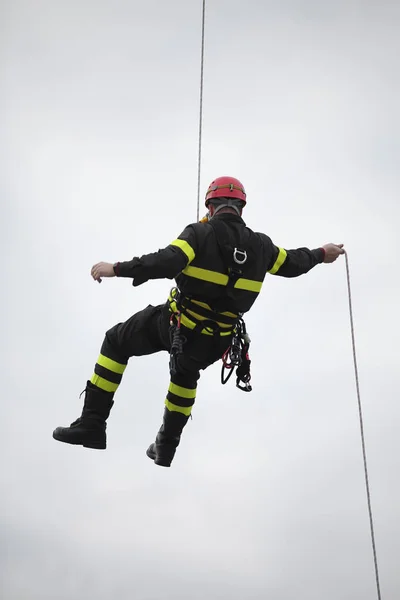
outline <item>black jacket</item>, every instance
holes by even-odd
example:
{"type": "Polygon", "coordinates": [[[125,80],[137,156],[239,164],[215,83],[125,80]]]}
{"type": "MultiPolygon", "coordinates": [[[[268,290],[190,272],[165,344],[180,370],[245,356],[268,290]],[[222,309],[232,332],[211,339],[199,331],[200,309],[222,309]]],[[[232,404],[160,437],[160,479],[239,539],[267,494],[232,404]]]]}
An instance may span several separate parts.
{"type": "Polygon", "coordinates": [[[133,277],[133,285],[137,286],[151,279],[167,278],[175,280],[182,295],[207,304],[215,311],[229,311],[235,314],[247,312],[251,308],[259,293],[267,273],[285,277],[296,277],[306,273],[324,260],[324,252],[322,248],[312,250],[305,248],[286,250],[273,244],[272,240],[265,234],[253,232],[238,215],[227,213],[214,215],[212,220],[206,223],[189,224],[174,242],[158,252],[134,258],[128,262],[117,263],[114,268],[118,277],[133,277]]]}

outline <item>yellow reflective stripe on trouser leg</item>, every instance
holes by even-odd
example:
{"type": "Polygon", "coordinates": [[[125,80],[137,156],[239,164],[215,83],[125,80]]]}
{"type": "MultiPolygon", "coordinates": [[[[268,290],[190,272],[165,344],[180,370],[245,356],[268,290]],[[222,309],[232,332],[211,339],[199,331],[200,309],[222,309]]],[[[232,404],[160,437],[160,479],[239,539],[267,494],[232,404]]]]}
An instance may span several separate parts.
{"type": "Polygon", "coordinates": [[[189,388],[178,385],[172,382],[171,381],[168,390],[168,395],[165,401],[165,405],[169,411],[178,412],[184,415],[190,416],[196,395],[196,388],[189,388]]]}
{"type": "Polygon", "coordinates": [[[172,241],[170,245],[178,247],[184,252],[187,257],[189,262],[188,263],[192,262],[195,257],[195,252],[191,245],[190,244],[184,240],[178,239],[172,241]]]}
{"type": "Polygon", "coordinates": [[[273,266],[268,272],[271,274],[275,274],[285,262],[287,255],[287,253],[285,249],[281,248],[279,248],[279,252],[276,260],[273,266]]]}
{"type": "Polygon", "coordinates": [[[94,373],[91,378],[90,380],[92,384],[101,389],[104,391],[110,392],[114,392],[118,389],[119,385],[120,384],[113,383],[101,377],[95,373],[94,373]]]}
{"type": "Polygon", "coordinates": [[[168,391],[174,394],[183,398],[190,399],[195,399],[196,395],[196,389],[186,388],[175,384],[171,382],[169,386],[168,391]]]}
{"type": "Polygon", "coordinates": [[[100,353],[97,363],[103,367],[115,373],[119,374],[123,374],[125,370],[127,365],[119,363],[101,354],[100,353]]]}
{"type": "Polygon", "coordinates": [[[172,412],[178,412],[187,416],[190,416],[192,410],[192,406],[188,407],[185,407],[179,406],[171,402],[167,399],[165,401],[165,405],[168,410],[172,412]]]}

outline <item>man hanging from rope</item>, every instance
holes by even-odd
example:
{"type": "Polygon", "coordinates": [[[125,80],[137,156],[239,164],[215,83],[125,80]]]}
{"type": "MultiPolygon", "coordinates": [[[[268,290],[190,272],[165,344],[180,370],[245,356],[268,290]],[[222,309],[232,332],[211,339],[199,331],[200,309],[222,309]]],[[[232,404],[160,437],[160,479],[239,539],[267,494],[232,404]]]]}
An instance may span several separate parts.
{"type": "Polygon", "coordinates": [[[175,279],[176,287],[172,289],[168,301],[162,305],[148,307],[107,331],[91,378],[86,385],[82,415],[68,427],[57,427],[52,434],[56,440],[89,448],[106,449],[106,423],[113,405],[113,399],[130,357],[165,351],[170,353],[170,382],[165,402],[163,422],[154,441],[147,450],[147,454],[157,465],[170,467],[184,427],[189,419],[195,399],[200,372],[221,358],[228,369],[237,366],[237,383],[243,381],[245,392],[250,389],[249,378],[248,340],[242,315],[249,311],[258,296],[267,273],[285,277],[296,277],[306,273],[319,263],[332,263],[344,252],[343,246],[330,243],[313,250],[306,248],[286,250],[275,245],[267,235],[253,232],[240,217],[246,202],[246,194],[241,182],[232,177],[220,177],[212,182],[207,191],[205,203],[209,214],[201,222],[188,225],[177,239],[164,249],[126,262],[109,263],[101,262],[93,266],[91,274],[95,281],[101,282],[103,277],[127,277],[133,279],[133,287],[152,279],[175,279]]]}

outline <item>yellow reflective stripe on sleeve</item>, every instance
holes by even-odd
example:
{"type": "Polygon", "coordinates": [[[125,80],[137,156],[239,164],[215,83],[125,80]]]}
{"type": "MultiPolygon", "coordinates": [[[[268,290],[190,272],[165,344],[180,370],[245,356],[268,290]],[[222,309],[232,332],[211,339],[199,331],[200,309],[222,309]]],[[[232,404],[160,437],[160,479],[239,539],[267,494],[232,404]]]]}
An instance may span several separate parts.
{"type": "Polygon", "coordinates": [[[182,387],[171,382],[168,391],[174,394],[183,398],[190,399],[194,399],[196,396],[196,389],[191,389],[183,387],[182,387]]]}
{"type": "Polygon", "coordinates": [[[98,364],[111,371],[118,374],[123,374],[125,370],[126,366],[125,364],[122,364],[115,361],[101,354],[100,354],[96,364],[98,364]]]}
{"type": "Polygon", "coordinates": [[[186,416],[190,416],[192,410],[192,406],[190,407],[183,407],[176,405],[172,403],[168,400],[166,398],[165,403],[165,405],[168,410],[172,412],[178,412],[183,414],[186,416]]]}
{"type": "Polygon", "coordinates": [[[239,278],[236,282],[234,286],[235,288],[253,292],[258,293],[261,291],[262,286],[262,282],[254,280],[251,280],[243,278],[239,278]]]}
{"type": "Polygon", "coordinates": [[[92,384],[101,389],[108,392],[115,392],[120,384],[118,384],[110,382],[96,374],[93,374],[91,380],[90,380],[92,384]]]}
{"type": "Polygon", "coordinates": [[[280,248],[279,247],[279,251],[278,256],[273,266],[269,271],[270,274],[275,274],[285,262],[287,255],[286,249],[280,248]]]}
{"type": "Polygon", "coordinates": [[[182,272],[184,275],[191,277],[212,283],[220,285],[226,286],[228,282],[228,275],[213,271],[191,266],[187,266],[182,272]]]}
{"type": "Polygon", "coordinates": [[[193,248],[191,247],[189,243],[185,241],[180,239],[177,239],[172,242],[171,243],[170,245],[178,247],[184,252],[187,257],[189,261],[188,265],[192,262],[195,257],[195,253],[193,248]]]}

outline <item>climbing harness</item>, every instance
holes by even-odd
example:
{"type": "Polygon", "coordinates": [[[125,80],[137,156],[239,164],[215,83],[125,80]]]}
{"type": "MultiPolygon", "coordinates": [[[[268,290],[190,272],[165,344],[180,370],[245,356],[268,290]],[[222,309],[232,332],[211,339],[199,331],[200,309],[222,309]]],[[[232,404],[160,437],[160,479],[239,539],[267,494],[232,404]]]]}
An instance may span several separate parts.
{"type": "Polygon", "coordinates": [[[205,332],[213,336],[218,336],[226,334],[232,336],[231,344],[222,356],[222,363],[221,380],[222,384],[226,384],[236,366],[236,386],[243,391],[249,392],[253,389],[250,384],[250,362],[249,353],[250,339],[247,333],[246,326],[241,313],[236,317],[230,317],[204,307],[193,299],[183,296],[177,287],[173,287],[170,292],[169,299],[169,306],[171,314],[170,321],[170,370],[172,374],[176,374],[180,355],[183,353],[183,347],[187,340],[182,331],[182,320],[185,320],[186,326],[193,324],[192,331],[198,334],[205,332]],[[232,326],[226,332],[222,329],[219,323],[223,323],[232,326]],[[193,316],[192,310],[204,319],[200,320],[193,316]],[[224,375],[227,370],[229,375],[224,375]]]}

